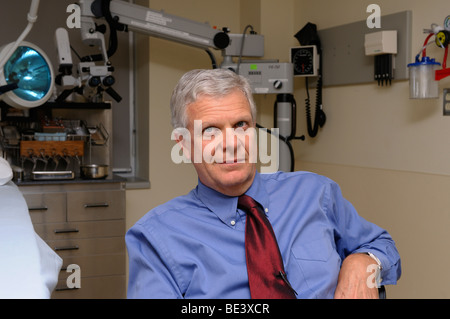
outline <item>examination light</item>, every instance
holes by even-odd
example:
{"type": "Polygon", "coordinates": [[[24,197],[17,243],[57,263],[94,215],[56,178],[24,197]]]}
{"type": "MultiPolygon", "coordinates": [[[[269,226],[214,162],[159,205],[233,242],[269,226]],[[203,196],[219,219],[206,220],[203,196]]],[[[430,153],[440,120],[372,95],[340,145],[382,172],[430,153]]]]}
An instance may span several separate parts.
{"type": "MultiPolygon", "coordinates": [[[[46,102],[52,94],[54,85],[53,82],[53,69],[50,61],[43,51],[39,49],[36,45],[26,42],[22,42],[7,61],[3,67],[3,72],[0,72],[0,84],[2,87],[6,86],[7,92],[0,96],[8,105],[22,109],[32,108],[40,105],[46,102]]],[[[8,51],[15,43],[11,43],[0,49],[0,56],[4,51],[8,51]]]]}
{"type": "Polygon", "coordinates": [[[17,40],[0,48],[0,100],[4,100],[8,105],[21,109],[26,109],[36,107],[46,102],[52,94],[54,86],[53,81],[53,69],[50,61],[43,51],[33,44],[23,41],[30,31],[37,18],[37,13],[39,5],[39,0],[32,0],[29,12],[27,16],[28,24],[17,40]]]}

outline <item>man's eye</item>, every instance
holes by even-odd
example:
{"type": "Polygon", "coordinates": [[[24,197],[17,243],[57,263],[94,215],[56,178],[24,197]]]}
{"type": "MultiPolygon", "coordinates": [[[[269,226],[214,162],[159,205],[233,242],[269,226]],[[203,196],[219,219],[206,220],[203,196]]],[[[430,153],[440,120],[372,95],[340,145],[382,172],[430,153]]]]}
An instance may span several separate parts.
{"type": "Polygon", "coordinates": [[[247,126],[247,122],[243,121],[239,121],[235,126],[238,128],[245,128],[247,126]]]}
{"type": "Polygon", "coordinates": [[[217,131],[219,129],[215,127],[210,126],[212,127],[208,127],[203,130],[203,133],[210,134],[211,134],[217,131]]]}

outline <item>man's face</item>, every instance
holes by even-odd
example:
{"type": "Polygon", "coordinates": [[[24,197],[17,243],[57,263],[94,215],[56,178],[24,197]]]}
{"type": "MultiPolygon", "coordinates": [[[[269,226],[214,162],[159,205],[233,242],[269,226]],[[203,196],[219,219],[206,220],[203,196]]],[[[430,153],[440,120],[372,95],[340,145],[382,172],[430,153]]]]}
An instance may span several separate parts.
{"type": "Polygon", "coordinates": [[[207,186],[229,196],[239,196],[249,188],[254,178],[256,169],[254,157],[249,152],[256,153],[255,133],[255,124],[252,118],[250,106],[244,94],[238,89],[226,96],[218,98],[205,95],[201,96],[187,107],[188,129],[192,137],[190,145],[191,159],[201,182],[207,186]],[[201,124],[201,131],[197,126],[201,124]],[[193,129],[196,124],[198,129],[193,129]]]}

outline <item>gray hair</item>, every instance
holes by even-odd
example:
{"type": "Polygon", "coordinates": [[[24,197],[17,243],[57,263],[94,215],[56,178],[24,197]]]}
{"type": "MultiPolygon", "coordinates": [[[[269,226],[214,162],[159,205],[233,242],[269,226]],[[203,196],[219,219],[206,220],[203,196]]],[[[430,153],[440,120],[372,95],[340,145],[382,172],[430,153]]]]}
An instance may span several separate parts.
{"type": "Polygon", "coordinates": [[[211,69],[203,70],[200,69],[187,72],[181,78],[173,91],[170,103],[172,117],[171,120],[173,128],[187,127],[188,122],[186,111],[188,105],[196,101],[200,95],[223,97],[237,89],[243,92],[249,103],[253,120],[256,121],[256,106],[253,99],[251,87],[248,81],[243,77],[230,70],[224,69],[211,69]]]}

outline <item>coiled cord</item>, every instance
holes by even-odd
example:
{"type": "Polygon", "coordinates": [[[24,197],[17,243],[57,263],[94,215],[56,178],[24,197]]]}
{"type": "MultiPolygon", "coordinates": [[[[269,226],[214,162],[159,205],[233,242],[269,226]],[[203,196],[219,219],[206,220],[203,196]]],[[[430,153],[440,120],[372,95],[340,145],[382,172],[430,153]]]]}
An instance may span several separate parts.
{"type": "Polygon", "coordinates": [[[312,122],[311,109],[311,105],[309,92],[308,77],[305,78],[305,84],[307,96],[305,100],[306,115],[308,135],[313,138],[317,135],[320,126],[322,128],[326,121],[326,116],[322,108],[322,73],[320,68],[317,82],[316,97],[316,105],[315,110],[314,125],[312,122]]]}

